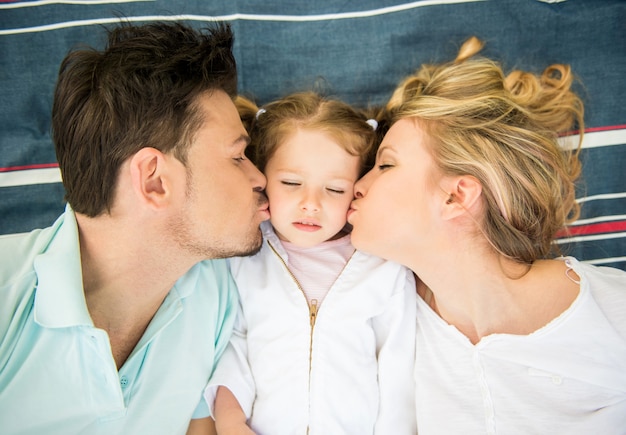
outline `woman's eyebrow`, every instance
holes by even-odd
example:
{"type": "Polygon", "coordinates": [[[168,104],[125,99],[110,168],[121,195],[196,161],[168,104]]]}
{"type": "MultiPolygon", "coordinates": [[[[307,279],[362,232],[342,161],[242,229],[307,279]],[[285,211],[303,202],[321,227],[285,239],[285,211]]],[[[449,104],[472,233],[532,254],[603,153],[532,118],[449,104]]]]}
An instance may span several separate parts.
{"type": "Polygon", "coordinates": [[[378,150],[377,153],[376,157],[379,158],[382,154],[386,153],[390,153],[394,154],[397,152],[396,151],[393,146],[394,145],[381,145],[378,150]]]}

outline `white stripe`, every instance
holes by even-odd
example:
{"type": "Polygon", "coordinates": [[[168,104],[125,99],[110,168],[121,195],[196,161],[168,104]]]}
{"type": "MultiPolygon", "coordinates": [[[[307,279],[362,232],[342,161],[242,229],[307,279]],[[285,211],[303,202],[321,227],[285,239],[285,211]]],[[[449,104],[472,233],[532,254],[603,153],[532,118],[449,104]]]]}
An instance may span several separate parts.
{"type": "Polygon", "coordinates": [[[41,0],[39,1],[29,1],[13,3],[4,4],[0,4],[0,9],[13,9],[48,5],[55,4],[68,4],[83,5],[106,4],[128,3],[139,2],[153,2],[157,0],[69,0],[65,1],[45,0],[41,0]]]}
{"type": "Polygon", "coordinates": [[[25,185],[41,184],[56,183],[61,182],[61,174],[59,168],[46,168],[42,169],[32,169],[20,171],[0,172],[0,187],[22,186],[25,185]]]}
{"type": "Polygon", "coordinates": [[[117,23],[121,22],[154,21],[235,21],[239,20],[262,21],[307,22],[359,18],[383,15],[427,6],[450,4],[483,2],[489,0],[423,0],[400,5],[364,11],[313,15],[275,15],[247,14],[239,13],[227,15],[215,16],[191,15],[147,16],[115,18],[106,18],[87,20],[79,20],[25,28],[9,29],[0,30],[0,35],[4,35],[39,32],[74,27],[117,23]]]}
{"type": "Polygon", "coordinates": [[[626,237],[626,232],[621,233],[614,233],[594,235],[581,236],[577,236],[566,238],[558,239],[553,242],[557,244],[574,243],[582,242],[586,241],[601,240],[614,239],[626,237]]]}
{"type": "Polygon", "coordinates": [[[601,222],[609,222],[619,220],[626,220],[626,215],[613,215],[611,216],[602,216],[593,218],[585,219],[581,219],[574,222],[569,225],[571,226],[583,225],[601,222]]]}
{"type": "Polygon", "coordinates": [[[583,197],[576,199],[576,202],[581,203],[598,200],[605,200],[625,198],[626,196],[626,192],[621,192],[619,193],[615,193],[599,194],[586,197],[583,197]]]}
{"type": "MultiPolygon", "coordinates": [[[[586,149],[607,146],[626,144],[626,129],[614,130],[584,133],[582,148],[586,149]]],[[[580,135],[572,135],[559,138],[558,141],[562,148],[571,150],[576,148],[580,139],[580,135]]]]}
{"type": "Polygon", "coordinates": [[[595,265],[602,264],[617,262],[626,261],[626,256],[622,257],[615,257],[598,259],[590,260],[581,260],[582,262],[595,265]]]}

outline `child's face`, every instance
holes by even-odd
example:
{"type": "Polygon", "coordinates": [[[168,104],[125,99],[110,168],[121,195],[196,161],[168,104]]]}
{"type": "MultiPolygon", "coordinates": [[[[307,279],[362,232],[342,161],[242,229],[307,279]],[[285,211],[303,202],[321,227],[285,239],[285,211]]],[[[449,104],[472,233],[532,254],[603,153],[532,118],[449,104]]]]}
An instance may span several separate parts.
{"type": "Polygon", "coordinates": [[[330,239],[339,233],[346,223],[348,209],[353,198],[353,187],[359,175],[359,157],[351,155],[325,133],[313,130],[298,129],[281,144],[266,165],[265,172],[267,179],[266,192],[270,202],[271,222],[281,240],[285,240],[302,247],[309,247],[330,239]]]}

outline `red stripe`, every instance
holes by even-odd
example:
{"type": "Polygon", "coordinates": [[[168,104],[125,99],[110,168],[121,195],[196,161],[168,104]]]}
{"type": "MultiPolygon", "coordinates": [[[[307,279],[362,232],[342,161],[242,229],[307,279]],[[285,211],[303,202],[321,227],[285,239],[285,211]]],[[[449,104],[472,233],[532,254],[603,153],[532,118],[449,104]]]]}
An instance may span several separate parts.
{"type": "Polygon", "coordinates": [[[623,125],[611,126],[596,127],[590,128],[585,129],[585,132],[607,131],[615,130],[626,129],[626,124],[623,125]]]}
{"type": "Polygon", "coordinates": [[[589,235],[593,234],[617,232],[622,231],[626,231],[626,220],[622,221],[616,221],[593,224],[576,226],[571,226],[562,230],[557,233],[556,237],[559,238],[583,235],[589,235]]]}
{"type": "Polygon", "coordinates": [[[58,163],[46,163],[42,164],[36,164],[19,166],[5,167],[0,167],[0,172],[7,172],[27,170],[34,169],[55,168],[59,167],[58,163]]]}
{"type": "MultiPolygon", "coordinates": [[[[593,127],[587,128],[584,130],[586,134],[587,133],[603,131],[612,131],[626,129],[626,124],[621,124],[623,125],[607,126],[593,127]]],[[[574,131],[569,131],[559,134],[560,137],[566,136],[575,135],[580,133],[580,130],[572,130],[574,131]]]]}

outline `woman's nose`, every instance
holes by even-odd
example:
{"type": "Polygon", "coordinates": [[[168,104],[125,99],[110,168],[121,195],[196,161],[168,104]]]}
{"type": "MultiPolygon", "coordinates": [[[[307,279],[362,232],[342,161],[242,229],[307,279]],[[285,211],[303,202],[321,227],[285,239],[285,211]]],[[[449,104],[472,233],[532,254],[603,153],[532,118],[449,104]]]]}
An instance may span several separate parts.
{"type": "Polygon", "coordinates": [[[354,186],[354,197],[357,198],[362,198],[364,197],[366,193],[367,187],[369,184],[369,177],[371,173],[371,171],[367,173],[356,182],[354,186]]]}

